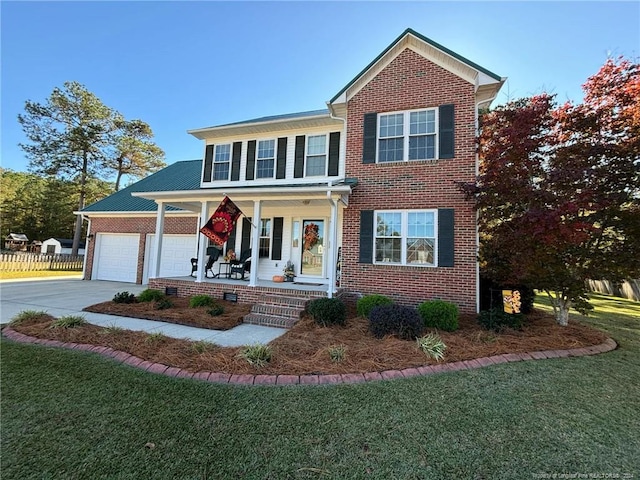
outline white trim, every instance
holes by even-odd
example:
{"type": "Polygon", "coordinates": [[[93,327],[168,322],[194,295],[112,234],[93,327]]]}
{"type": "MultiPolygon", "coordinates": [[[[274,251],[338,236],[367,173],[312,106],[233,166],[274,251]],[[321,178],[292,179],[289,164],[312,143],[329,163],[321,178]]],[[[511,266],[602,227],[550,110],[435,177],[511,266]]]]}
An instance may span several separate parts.
{"type": "MultiPolygon", "coordinates": [[[[388,265],[414,267],[429,268],[438,267],[438,249],[439,245],[438,230],[438,209],[415,209],[395,210],[374,210],[373,221],[373,254],[372,263],[378,265],[388,265]],[[406,259],[407,255],[406,240],[408,237],[408,213],[422,213],[432,213],[434,221],[434,264],[412,263],[407,263],[406,259]],[[397,238],[401,239],[401,262],[388,262],[376,260],[376,239],[379,238],[377,234],[377,215],[381,213],[401,214],[401,236],[397,238]]],[[[391,238],[389,237],[379,237],[382,238],[391,238]]],[[[432,237],[423,237],[427,239],[432,237]]]]}
{"type": "MultiPolygon", "coordinates": [[[[439,107],[427,107],[423,108],[399,111],[381,112],[377,113],[376,136],[376,163],[380,163],[385,164],[399,162],[417,162],[427,160],[435,160],[439,159],[439,107]],[[384,161],[380,160],[380,125],[382,116],[399,115],[403,114],[403,156],[402,160],[384,161]],[[409,159],[409,153],[410,137],[425,136],[427,135],[433,135],[434,139],[434,157],[421,159],[409,159]],[[420,134],[411,135],[410,131],[410,121],[411,113],[419,112],[434,111],[435,127],[434,133],[420,134]]],[[[388,137],[383,137],[383,139],[387,139],[400,138],[400,136],[392,136],[388,137]]]]}

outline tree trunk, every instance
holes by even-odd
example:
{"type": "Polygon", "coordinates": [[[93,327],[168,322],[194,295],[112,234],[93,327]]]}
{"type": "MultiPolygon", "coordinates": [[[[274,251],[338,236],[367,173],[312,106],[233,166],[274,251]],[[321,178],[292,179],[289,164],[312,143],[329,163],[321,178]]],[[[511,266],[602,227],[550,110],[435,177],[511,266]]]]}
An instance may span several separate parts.
{"type": "Polygon", "coordinates": [[[563,292],[556,291],[552,292],[547,290],[546,292],[551,302],[554,312],[555,319],[558,324],[562,326],[567,326],[568,324],[569,312],[571,308],[572,304],[571,300],[567,298],[563,292]]]}
{"type": "MultiPolygon", "coordinates": [[[[86,192],[86,180],[88,168],[88,155],[86,151],[83,154],[83,167],[81,172],[80,185],[80,191],[78,209],[80,212],[84,207],[86,192]]],[[[77,214],[74,236],[72,246],[72,255],[78,255],[79,247],[82,231],[82,214],[77,214]]]]}

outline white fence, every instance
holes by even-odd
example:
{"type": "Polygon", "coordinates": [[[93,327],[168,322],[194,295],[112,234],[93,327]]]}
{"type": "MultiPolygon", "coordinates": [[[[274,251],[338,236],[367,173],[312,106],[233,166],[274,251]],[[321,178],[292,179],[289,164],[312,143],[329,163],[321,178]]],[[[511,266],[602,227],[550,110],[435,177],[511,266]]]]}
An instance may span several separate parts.
{"type": "Polygon", "coordinates": [[[83,267],[83,255],[54,254],[16,253],[18,254],[0,254],[0,271],[40,271],[44,270],[67,271],[81,271],[83,267]]]}
{"type": "Polygon", "coordinates": [[[640,301],[640,279],[633,280],[626,280],[620,286],[608,280],[588,280],[587,285],[590,291],[611,295],[636,301],[640,301]]]}

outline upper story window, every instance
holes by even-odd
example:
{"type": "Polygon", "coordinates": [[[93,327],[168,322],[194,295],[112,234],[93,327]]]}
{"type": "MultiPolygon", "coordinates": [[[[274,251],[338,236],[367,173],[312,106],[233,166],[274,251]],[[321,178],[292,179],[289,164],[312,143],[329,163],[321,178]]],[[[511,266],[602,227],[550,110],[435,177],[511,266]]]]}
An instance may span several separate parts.
{"type": "Polygon", "coordinates": [[[258,142],[256,164],[256,178],[274,178],[275,158],[275,140],[262,140],[258,142]]]}
{"type": "Polygon", "coordinates": [[[374,255],[375,263],[393,263],[401,265],[426,266],[435,266],[436,250],[436,234],[437,210],[396,210],[392,211],[375,211],[375,234],[374,255]]]}
{"type": "Polygon", "coordinates": [[[378,115],[378,162],[390,162],[416,160],[425,160],[437,158],[437,109],[418,110],[378,115]]]}
{"type": "Polygon", "coordinates": [[[327,135],[314,135],[307,137],[306,154],[306,159],[305,163],[306,169],[305,176],[325,176],[327,173],[327,135]]]}
{"type": "Polygon", "coordinates": [[[231,154],[231,144],[220,144],[215,146],[213,169],[213,180],[228,180],[229,178],[231,154]]]}

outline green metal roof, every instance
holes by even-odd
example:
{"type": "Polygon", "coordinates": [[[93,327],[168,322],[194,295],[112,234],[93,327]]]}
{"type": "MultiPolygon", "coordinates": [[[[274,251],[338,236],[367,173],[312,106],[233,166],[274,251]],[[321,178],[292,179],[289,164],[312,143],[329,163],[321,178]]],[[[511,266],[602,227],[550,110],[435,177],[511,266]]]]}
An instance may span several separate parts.
{"type": "Polygon", "coordinates": [[[410,28],[408,28],[398,37],[381,53],[332,98],[328,103],[332,103],[350,87],[366,72],[374,65],[392,48],[403,38],[408,34],[412,35],[455,58],[473,68],[484,73],[498,81],[502,80],[500,76],[488,70],[473,62],[417,32],[410,28]]]}
{"type": "MultiPolygon", "coordinates": [[[[202,159],[176,162],[157,172],[107,197],[84,208],[82,213],[103,212],[157,212],[157,204],[151,200],[132,196],[131,192],[141,192],[195,190],[200,188],[200,179],[202,164],[202,159]]],[[[180,211],[181,209],[167,205],[167,210],[180,211]]]]}

